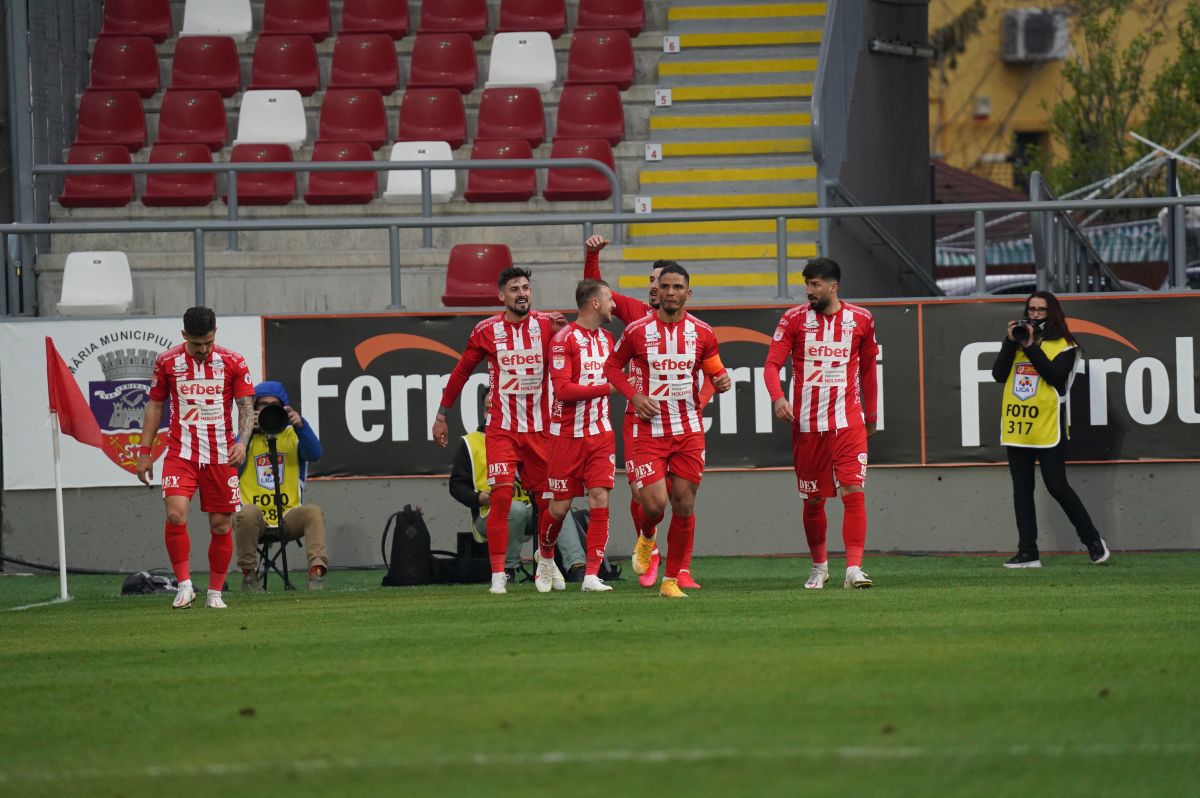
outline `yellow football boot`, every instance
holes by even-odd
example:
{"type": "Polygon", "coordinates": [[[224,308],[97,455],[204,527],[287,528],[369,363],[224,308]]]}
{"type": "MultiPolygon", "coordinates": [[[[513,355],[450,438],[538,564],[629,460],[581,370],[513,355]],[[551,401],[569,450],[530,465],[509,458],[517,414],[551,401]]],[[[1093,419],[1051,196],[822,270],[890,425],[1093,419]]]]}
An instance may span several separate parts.
{"type": "Polygon", "coordinates": [[[676,599],[681,598],[686,598],[687,596],[680,588],[678,584],[678,580],[674,578],[664,578],[660,584],[659,593],[660,597],[676,599]]]}
{"type": "Polygon", "coordinates": [[[640,576],[648,571],[651,565],[651,557],[656,545],[656,536],[648,538],[639,535],[632,558],[632,568],[635,574],[640,576]]]}

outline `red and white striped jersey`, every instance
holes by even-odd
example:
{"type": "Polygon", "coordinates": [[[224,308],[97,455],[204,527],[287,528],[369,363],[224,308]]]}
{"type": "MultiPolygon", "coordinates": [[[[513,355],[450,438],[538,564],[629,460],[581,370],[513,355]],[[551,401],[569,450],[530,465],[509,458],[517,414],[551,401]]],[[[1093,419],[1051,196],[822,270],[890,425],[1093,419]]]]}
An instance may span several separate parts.
{"type": "Polygon", "coordinates": [[[225,464],[236,437],[231,413],[235,398],[254,396],[254,386],[246,363],[242,355],[215,344],[207,359],[201,363],[187,353],[182,343],[159,354],[155,363],[149,396],[152,401],[163,402],[170,398],[167,454],[198,464],[225,464]]]}
{"type": "Polygon", "coordinates": [[[604,376],[604,365],[613,347],[613,336],[605,329],[590,330],[572,322],[557,333],[551,344],[550,356],[551,366],[550,371],[554,394],[550,430],[551,434],[563,437],[589,437],[612,432],[609,410],[610,385],[604,376]]]}
{"type": "Polygon", "coordinates": [[[679,323],[662,323],[656,312],[633,321],[624,330],[606,364],[605,375],[627,400],[640,392],[659,403],[660,414],[649,421],[637,420],[633,429],[633,436],[673,437],[703,431],[700,394],[704,381],[701,363],[719,354],[717,338],[711,327],[687,312],[679,323]],[[629,379],[621,372],[627,363],[629,367],[629,379]]]}
{"type": "Polygon", "coordinates": [[[793,395],[794,427],[801,432],[818,432],[861,426],[866,422],[875,423],[877,416],[877,395],[876,361],[878,354],[873,318],[867,309],[843,301],[838,312],[828,315],[817,312],[807,304],[797,306],[784,313],[774,333],[767,357],[764,379],[772,401],[784,396],[778,373],[790,356],[793,372],[793,395]]]}
{"type": "Polygon", "coordinates": [[[442,407],[451,407],[478,363],[486,359],[491,391],[487,428],[523,432],[544,432],[548,426],[552,390],[546,371],[550,342],[554,335],[553,322],[550,316],[532,310],[521,321],[514,323],[505,321],[504,312],[485,319],[477,324],[468,339],[466,347],[444,390],[441,402],[442,407]]]}

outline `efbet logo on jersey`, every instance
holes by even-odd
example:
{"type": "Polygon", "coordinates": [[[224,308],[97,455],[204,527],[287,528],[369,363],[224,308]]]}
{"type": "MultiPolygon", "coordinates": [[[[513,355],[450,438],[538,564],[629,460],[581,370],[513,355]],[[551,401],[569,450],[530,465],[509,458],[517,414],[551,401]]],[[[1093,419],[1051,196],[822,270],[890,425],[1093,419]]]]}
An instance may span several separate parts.
{"type": "MultiPolygon", "coordinates": [[[[271,467],[271,458],[269,452],[254,457],[256,480],[259,486],[267,490],[274,490],[275,484],[271,467]]],[[[276,456],[276,462],[281,483],[286,480],[285,469],[285,462],[283,454],[279,452],[276,456]]],[[[236,478],[232,479],[231,486],[236,486],[236,478]]]]}
{"type": "Polygon", "coordinates": [[[1036,394],[1040,377],[1035,367],[1031,364],[1022,363],[1016,365],[1012,392],[1015,397],[1022,401],[1028,400],[1036,394]]]}

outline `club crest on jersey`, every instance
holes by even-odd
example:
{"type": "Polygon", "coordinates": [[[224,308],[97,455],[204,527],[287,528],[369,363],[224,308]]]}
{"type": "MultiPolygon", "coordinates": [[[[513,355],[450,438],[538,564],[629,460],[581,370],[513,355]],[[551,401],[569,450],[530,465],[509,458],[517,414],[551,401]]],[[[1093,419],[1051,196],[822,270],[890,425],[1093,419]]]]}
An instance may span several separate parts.
{"type": "Polygon", "coordinates": [[[784,333],[784,328],[785,326],[782,322],[779,327],[777,327],[772,337],[774,341],[781,341],[783,337],[784,333]]]}
{"type": "Polygon", "coordinates": [[[819,328],[819,322],[815,316],[811,316],[806,319],[804,324],[804,328],[808,330],[814,330],[819,328]]]}
{"type": "Polygon", "coordinates": [[[508,336],[506,327],[503,322],[495,322],[493,325],[493,335],[496,340],[506,340],[508,336]]]}
{"type": "Polygon", "coordinates": [[[852,329],[856,328],[857,324],[856,320],[852,317],[844,317],[841,323],[841,327],[844,329],[852,329]]]}
{"type": "Polygon", "coordinates": [[[645,339],[647,343],[651,343],[658,342],[661,336],[657,328],[655,327],[646,327],[645,339]]]}
{"type": "Polygon", "coordinates": [[[566,362],[565,356],[561,355],[553,355],[552,362],[553,368],[557,369],[561,369],[565,368],[566,362]]]}
{"type": "Polygon", "coordinates": [[[683,333],[683,340],[693,343],[698,339],[698,333],[694,330],[685,330],[683,333]]]}
{"type": "Polygon", "coordinates": [[[1017,399],[1024,401],[1033,397],[1037,392],[1040,376],[1034,366],[1028,363],[1016,364],[1013,382],[1012,393],[1017,399]]]}
{"type": "Polygon", "coordinates": [[[187,374],[188,368],[186,362],[181,359],[177,359],[174,364],[173,369],[174,374],[178,376],[187,374]]]}

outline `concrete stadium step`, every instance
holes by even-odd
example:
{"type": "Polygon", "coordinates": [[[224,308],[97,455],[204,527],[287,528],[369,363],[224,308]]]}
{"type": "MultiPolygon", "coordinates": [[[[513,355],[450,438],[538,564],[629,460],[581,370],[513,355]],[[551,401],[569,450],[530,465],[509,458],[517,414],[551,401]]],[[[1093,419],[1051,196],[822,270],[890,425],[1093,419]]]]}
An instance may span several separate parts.
{"type": "MultiPolygon", "coordinates": [[[[651,261],[659,259],[672,259],[680,261],[714,261],[746,260],[767,258],[775,259],[777,251],[776,245],[773,241],[769,243],[720,243],[696,245],[679,244],[661,245],[627,245],[623,252],[624,259],[651,261]]],[[[816,242],[797,242],[788,244],[787,253],[789,258],[806,258],[815,257],[817,253],[816,242]]]]}
{"type": "Polygon", "coordinates": [[[654,109],[648,120],[648,137],[655,142],[685,142],[720,141],[729,139],[732,131],[736,131],[736,137],[743,140],[779,140],[808,138],[812,118],[807,103],[736,103],[698,103],[694,105],[654,109]]]}
{"type": "Polygon", "coordinates": [[[759,47],[687,50],[672,54],[664,54],[658,65],[658,86],[669,87],[681,82],[687,85],[757,82],[810,82],[816,73],[818,49],[814,46],[774,47],[768,56],[759,47]]]}

